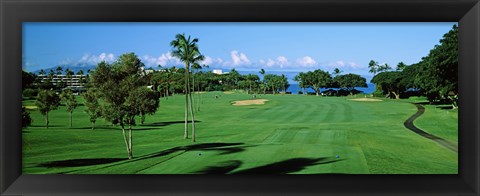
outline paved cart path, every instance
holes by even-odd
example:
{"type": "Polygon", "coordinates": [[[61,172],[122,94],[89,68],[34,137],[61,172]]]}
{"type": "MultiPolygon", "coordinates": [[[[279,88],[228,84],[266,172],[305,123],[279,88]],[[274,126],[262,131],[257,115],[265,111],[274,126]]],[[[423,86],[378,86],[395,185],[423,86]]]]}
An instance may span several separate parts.
{"type": "Polygon", "coordinates": [[[408,119],[404,122],[404,126],[414,132],[420,135],[421,136],[431,140],[452,151],[458,153],[458,146],[455,144],[449,141],[444,139],[428,133],[420,129],[413,124],[413,121],[424,113],[425,109],[422,105],[418,104],[414,104],[417,108],[418,111],[408,119]]]}

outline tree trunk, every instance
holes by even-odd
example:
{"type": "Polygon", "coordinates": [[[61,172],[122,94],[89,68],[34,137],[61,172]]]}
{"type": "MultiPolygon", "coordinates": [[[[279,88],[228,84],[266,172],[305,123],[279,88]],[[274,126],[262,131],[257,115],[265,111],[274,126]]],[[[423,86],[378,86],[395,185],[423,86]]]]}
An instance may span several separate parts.
{"type": "MultiPolygon", "coordinates": [[[[187,84],[188,82],[187,89],[187,95],[189,95],[190,107],[190,113],[192,117],[192,141],[195,142],[195,121],[193,107],[192,95],[190,91],[189,76],[187,78],[187,84]]],[[[189,74],[188,71],[187,74],[189,74]]]]}
{"type": "Polygon", "coordinates": [[[70,128],[72,128],[72,113],[74,112],[70,112],[70,128]]]}
{"type": "Polygon", "coordinates": [[[391,91],[392,95],[393,93],[395,97],[395,99],[399,99],[399,93],[394,92],[396,91],[391,91]]]}
{"type": "Polygon", "coordinates": [[[46,126],[47,130],[49,128],[48,125],[49,127],[48,113],[47,111],[45,117],[46,126]]]}
{"type": "Polygon", "coordinates": [[[129,120],[129,151],[128,155],[129,159],[132,159],[133,157],[132,140],[132,120],[129,120]]]}
{"type": "Polygon", "coordinates": [[[95,122],[91,122],[92,124],[92,130],[96,129],[95,128],[95,122]]]}
{"type": "Polygon", "coordinates": [[[189,86],[188,81],[188,64],[186,65],[185,74],[185,96],[186,100],[185,105],[185,118],[184,135],[184,139],[188,139],[188,84],[189,86]]]}
{"type": "MultiPolygon", "coordinates": [[[[192,71],[192,84],[189,84],[189,89],[190,87],[189,92],[190,96],[194,95],[195,93],[195,77],[194,73],[196,72],[192,71]]],[[[195,100],[195,99],[190,98],[190,100],[192,107],[190,108],[196,108],[195,105],[196,105],[195,100]]],[[[197,110],[193,110],[194,113],[197,110]]]]}
{"type": "Polygon", "coordinates": [[[167,101],[168,99],[168,88],[165,88],[165,97],[167,101]]]}
{"type": "Polygon", "coordinates": [[[126,134],[125,130],[124,125],[125,124],[121,123],[121,127],[124,139],[126,146],[127,151],[129,158],[130,159],[131,159],[130,156],[130,152],[129,145],[126,134]]]}
{"type": "Polygon", "coordinates": [[[141,113],[141,125],[143,125],[145,120],[145,113],[141,112],[140,115],[141,113]]]}

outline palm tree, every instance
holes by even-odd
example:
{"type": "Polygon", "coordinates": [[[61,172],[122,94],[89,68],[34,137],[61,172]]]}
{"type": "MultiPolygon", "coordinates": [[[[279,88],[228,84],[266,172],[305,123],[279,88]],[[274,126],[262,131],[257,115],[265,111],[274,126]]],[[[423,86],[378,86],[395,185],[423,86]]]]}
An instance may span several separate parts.
{"type": "Polygon", "coordinates": [[[396,70],[397,71],[403,71],[404,68],[405,70],[406,64],[402,62],[401,62],[399,63],[398,64],[396,70]]]}
{"type": "Polygon", "coordinates": [[[61,75],[61,74],[63,70],[63,68],[59,66],[56,68],[56,73],[57,75],[61,75]]]}
{"type": "Polygon", "coordinates": [[[369,72],[374,74],[372,75],[375,76],[377,72],[378,72],[380,68],[379,67],[378,62],[376,62],[372,60],[369,63],[368,69],[369,68],[370,68],[369,72]]]}
{"type": "Polygon", "coordinates": [[[185,63],[185,92],[186,96],[185,113],[185,123],[184,138],[187,139],[188,137],[188,111],[190,108],[190,113],[192,117],[192,141],[195,142],[195,122],[193,110],[192,99],[190,88],[191,87],[190,82],[190,65],[194,64],[204,59],[204,57],[199,51],[197,43],[198,42],[198,38],[191,39],[191,37],[186,38],[184,34],[177,34],[176,37],[170,44],[174,49],[172,52],[172,56],[179,58],[181,61],[185,63]]]}
{"type": "Polygon", "coordinates": [[[68,78],[70,78],[70,86],[73,86],[73,79],[72,81],[73,77],[72,77],[74,73],[74,72],[67,68],[65,71],[67,79],[68,78]]]}
{"type": "Polygon", "coordinates": [[[265,73],[266,73],[264,69],[262,68],[259,72],[262,76],[263,81],[263,85],[260,85],[263,87],[264,95],[266,94],[266,86],[264,77],[265,73]]]}
{"type": "Polygon", "coordinates": [[[39,71],[39,75],[45,75],[46,73],[44,69],[42,69],[39,71]]]}
{"type": "Polygon", "coordinates": [[[344,71],[339,70],[341,69],[335,68],[333,72],[334,75],[338,75],[344,71]]]}
{"type": "Polygon", "coordinates": [[[79,75],[80,76],[79,81],[81,84],[83,81],[83,73],[84,75],[83,70],[79,70],[77,73],[77,75],[79,75]]]}

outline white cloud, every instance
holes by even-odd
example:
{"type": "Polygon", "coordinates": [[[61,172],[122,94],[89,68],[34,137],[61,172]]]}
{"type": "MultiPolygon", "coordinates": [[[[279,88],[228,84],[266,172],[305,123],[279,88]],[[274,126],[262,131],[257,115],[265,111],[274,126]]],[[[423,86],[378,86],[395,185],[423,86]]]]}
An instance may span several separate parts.
{"type": "Polygon", "coordinates": [[[299,65],[300,65],[304,67],[311,67],[316,64],[316,61],[314,59],[309,56],[307,56],[297,59],[296,63],[299,65]]]}
{"type": "Polygon", "coordinates": [[[204,60],[201,62],[199,63],[209,65],[213,63],[213,59],[211,57],[207,56],[205,56],[204,60]]]}
{"type": "Polygon", "coordinates": [[[236,66],[243,65],[250,65],[251,63],[251,62],[248,58],[244,53],[239,53],[238,51],[234,50],[231,52],[232,65],[236,66]]]}
{"type": "Polygon", "coordinates": [[[336,61],[335,64],[340,67],[344,67],[345,66],[345,62],[340,60],[341,61],[336,61]]]}
{"type": "Polygon", "coordinates": [[[284,56],[280,56],[276,58],[277,64],[281,66],[280,67],[284,68],[282,67],[290,64],[289,63],[288,59],[284,56]]]}
{"type": "Polygon", "coordinates": [[[351,62],[350,61],[349,66],[356,69],[363,68],[365,68],[363,66],[359,65],[358,64],[354,62],[351,62]]]}
{"type": "Polygon", "coordinates": [[[223,59],[219,58],[213,58],[209,56],[205,56],[204,60],[200,62],[200,64],[211,65],[221,64],[225,61],[223,59]]]}
{"type": "MultiPolygon", "coordinates": [[[[97,64],[103,61],[109,62],[113,62],[115,59],[115,55],[112,53],[102,53],[98,55],[96,55],[86,54],[81,57],[79,61],[76,63],[81,64],[97,64]]],[[[62,63],[68,63],[69,61],[68,59],[61,62],[62,63]]]]}
{"type": "Polygon", "coordinates": [[[142,56],[141,60],[143,61],[147,68],[148,67],[154,67],[159,65],[163,66],[180,65],[183,63],[177,58],[172,56],[171,52],[167,52],[162,54],[157,57],[146,55],[142,56]]]}
{"type": "Polygon", "coordinates": [[[272,67],[276,67],[283,68],[289,65],[290,64],[288,60],[285,56],[278,56],[278,57],[273,60],[274,59],[270,59],[270,58],[266,60],[262,59],[259,60],[259,64],[270,68],[272,67]]]}

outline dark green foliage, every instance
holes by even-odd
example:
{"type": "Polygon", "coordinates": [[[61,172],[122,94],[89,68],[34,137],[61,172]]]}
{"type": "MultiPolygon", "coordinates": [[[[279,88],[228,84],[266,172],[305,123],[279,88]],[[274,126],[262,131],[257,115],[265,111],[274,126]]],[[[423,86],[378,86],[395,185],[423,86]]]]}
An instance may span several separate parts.
{"type": "Polygon", "coordinates": [[[72,114],[75,108],[77,108],[78,104],[75,98],[71,89],[66,89],[61,93],[60,97],[62,102],[66,107],[67,112],[69,112],[70,116],[70,127],[72,127],[72,114]]]}
{"type": "Polygon", "coordinates": [[[440,44],[435,46],[429,53],[419,64],[419,71],[416,82],[418,86],[426,91],[429,96],[431,101],[441,98],[445,98],[452,94],[452,97],[456,97],[458,93],[458,28],[455,24],[450,31],[444,35],[440,42],[440,44]],[[433,96],[437,93],[438,97],[433,96]]]}
{"type": "Polygon", "coordinates": [[[48,128],[49,123],[48,114],[51,110],[53,110],[57,109],[60,104],[60,98],[54,91],[46,90],[42,90],[38,93],[35,104],[38,108],[40,112],[45,118],[46,127],[48,128]]]}
{"type": "Polygon", "coordinates": [[[38,93],[38,89],[26,88],[28,89],[24,89],[22,93],[23,98],[29,98],[27,99],[34,98],[36,97],[38,93]]]}
{"type": "MultiPolygon", "coordinates": [[[[104,62],[99,63],[91,77],[91,86],[95,87],[98,96],[100,100],[102,111],[102,116],[113,124],[119,124],[121,127],[126,146],[129,159],[133,159],[132,140],[132,127],[135,123],[135,116],[139,116],[141,111],[138,100],[145,99],[151,99],[151,97],[139,97],[139,88],[145,88],[148,81],[142,71],[144,65],[134,53],[127,53],[120,56],[117,61],[112,64],[104,62]],[[125,126],[129,127],[128,139],[125,131],[125,126]]],[[[96,111],[92,111],[97,115],[96,111]]],[[[94,106],[96,103],[92,103],[94,106]]]]}
{"type": "Polygon", "coordinates": [[[84,100],[85,100],[84,104],[86,108],[85,111],[89,116],[90,117],[90,121],[92,124],[92,129],[95,129],[95,123],[98,118],[101,117],[102,111],[102,110],[98,101],[99,97],[99,95],[97,91],[93,88],[89,88],[83,95],[84,100]]]}
{"type": "Polygon", "coordinates": [[[329,87],[333,82],[331,75],[329,73],[319,69],[313,71],[309,71],[301,76],[299,73],[299,77],[303,77],[305,79],[300,79],[304,81],[305,86],[307,86],[311,88],[315,91],[316,95],[318,96],[320,92],[320,88],[329,87]]]}
{"type": "Polygon", "coordinates": [[[406,86],[405,86],[400,82],[402,79],[402,73],[400,72],[395,71],[392,71],[388,72],[383,72],[378,74],[372,78],[371,82],[375,84],[381,89],[383,90],[384,94],[387,94],[388,96],[393,98],[392,93],[396,99],[400,99],[400,93],[404,92],[406,90],[406,86]]]}
{"type": "Polygon", "coordinates": [[[26,72],[22,70],[22,90],[25,90],[27,88],[31,88],[33,87],[33,83],[34,83],[36,79],[36,75],[32,73],[26,72]]]}
{"type": "Polygon", "coordinates": [[[134,90],[126,100],[127,104],[127,105],[133,109],[131,111],[135,113],[135,115],[140,115],[141,117],[141,124],[143,124],[145,120],[145,116],[148,114],[149,115],[153,115],[156,111],[159,106],[160,101],[159,100],[157,94],[152,90],[148,88],[144,87],[141,87],[134,90]]]}
{"type": "Polygon", "coordinates": [[[351,74],[339,75],[338,75],[334,78],[334,82],[341,88],[344,88],[351,92],[356,87],[367,87],[366,79],[357,74],[353,74],[349,73],[351,74]]]}
{"type": "Polygon", "coordinates": [[[30,126],[33,121],[31,117],[30,118],[30,113],[26,111],[26,108],[24,107],[22,107],[22,127],[25,127],[23,128],[30,126]]]}

